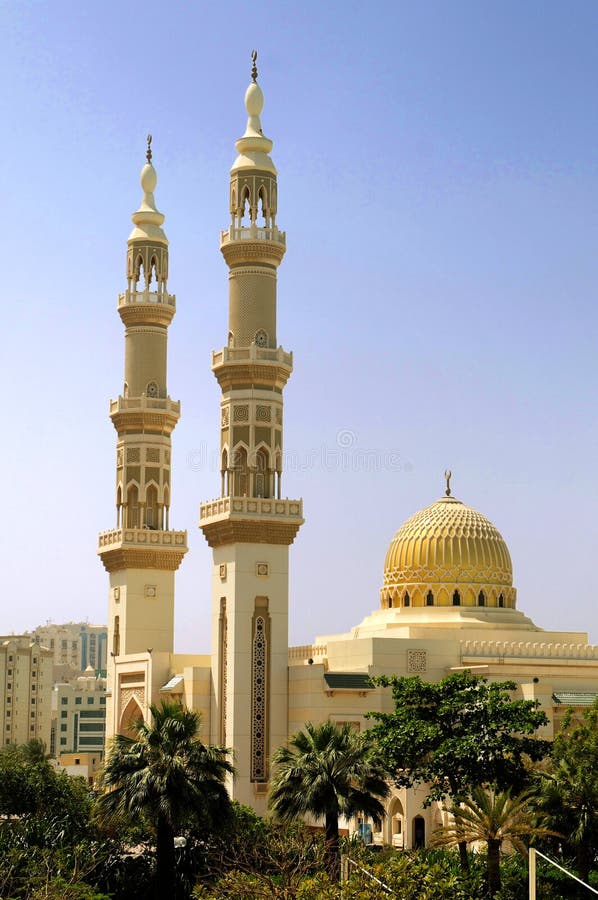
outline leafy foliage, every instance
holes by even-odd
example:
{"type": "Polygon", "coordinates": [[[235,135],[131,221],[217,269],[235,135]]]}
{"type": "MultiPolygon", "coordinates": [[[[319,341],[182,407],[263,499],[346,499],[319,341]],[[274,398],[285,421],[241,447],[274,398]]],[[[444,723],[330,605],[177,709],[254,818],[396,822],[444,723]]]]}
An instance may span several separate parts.
{"type": "Polygon", "coordinates": [[[423,682],[419,677],[382,677],[374,679],[376,683],[391,687],[395,710],[391,713],[370,713],[377,723],[368,733],[378,751],[388,773],[399,787],[410,787],[417,783],[427,784],[429,788],[427,803],[450,796],[456,799],[468,796],[475,787],[485,784],[496,784],[499,789],[522,790],[529,778],[526,761],[543,759],[551,745],[535,736],[537,729],[546,724],[547,719],[538,702],[512,699],[511,692],[517,688],[514,682],[489,682],[481,677],[464,672],[450,675],[436,683],[423,682]]]}
{"type": "Polygon", "coordinates": [[[585,711],[583,722],[573,725],[571,713],[565,719],[563,728],[555,738],[546,771],[541,774],[538,801],[539,807],[549,818],[553,828],[564,835],[555,845],[556,851],[562,845],[574,855],[579,877],[586,882],[598,856],[598,700],[591,709],[585,711]]]}

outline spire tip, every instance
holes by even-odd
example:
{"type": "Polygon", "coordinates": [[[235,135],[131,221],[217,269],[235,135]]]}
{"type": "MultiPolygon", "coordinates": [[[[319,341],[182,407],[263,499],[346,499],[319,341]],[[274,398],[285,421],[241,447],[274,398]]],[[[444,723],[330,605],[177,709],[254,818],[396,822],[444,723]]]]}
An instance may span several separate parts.
{"type": "Polygon", "coordinates": [[[254,49],[251,54],[252,63],[251,76],[253,82],[256,83],[258,75],[257,64],[257,57],[258,55],[257,50],[254,49]]]}
{"type": "Polygon", "coordinates": [[[445,493],[447,497],[450,497],[451,495],[450,481],[452,476],[452,474],[451,470],[447,469],[445,472],[446,485],[446,489],[445,493]]]}
{"type": "Polygon", "coordinates": [[[147,138],[147,146],[146,155],[147,163],[151,165],[152,155],[151,145],[152,143],[152,137],[151,133],[148,133],[147,138]]]}

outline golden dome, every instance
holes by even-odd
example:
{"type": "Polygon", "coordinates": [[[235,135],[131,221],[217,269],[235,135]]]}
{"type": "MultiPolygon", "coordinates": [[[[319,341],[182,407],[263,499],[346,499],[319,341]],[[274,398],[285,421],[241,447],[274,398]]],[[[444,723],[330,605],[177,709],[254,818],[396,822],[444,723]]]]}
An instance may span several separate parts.
{"type": "MultiPolygon", "coordinates": [[[[386,555],[384,574],[383,600],[389,597],[389,590],[405,587],[444,585],[447,591],[469,585],[473,600],[477,585],[487,593],[496,594],[496,605],[502,605],[505,600],[514,601],[514,591],[512,587],[512,563],[506,543],[494,525],[480,513],[451,496],[446,496],[415,514],[402,525],[393,538],[386,555]]],[[[489,596],[489,604],[495,605],[489,596]]]]}

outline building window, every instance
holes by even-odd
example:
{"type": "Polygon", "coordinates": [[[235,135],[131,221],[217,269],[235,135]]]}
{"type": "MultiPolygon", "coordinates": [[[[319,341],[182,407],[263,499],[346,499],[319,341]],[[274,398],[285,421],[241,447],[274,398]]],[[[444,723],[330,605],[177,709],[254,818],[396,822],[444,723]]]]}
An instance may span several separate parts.
{"type": "Polygon", "coordinates": [[[12,683],[8,682],[10,683],[7,683],[7,689],[10,690],[12,689],[12,683]]]}
{"type": "Polygon", "coordinates": [[[80,765],[80,758],[75,758],[75,765],[80,765]]]}
{"type": "Polygon", "coordinates": [[[32,698],[31,701],[31,705],[35,705],[36,702],[35,698],[32,698]]]}
{"type": "Polygon", "coordinates": [[[82,698],[80,697],[75,697],[75,704],[77,705],[81,705],[82,701],[82,698]]]}
{"type": "Polygon", "coordinates": [[[61,712],[61,718],[67,718],[68,716],[68,711],[64,710],[62,711],[61,712]]]}
{"type": "Polygon", "coordinates": [[[30,717],[30,718],[34,719],[35,717],[35,712],[31,712],[30,717]]]}
{"type": "Polygon", "coordinates": [[[36,686],[34,685],[32,685],[31,688],[32,692],[36,690],[36,686]]]}
{"type": "Polygon", "coordinates": [[[461,600],[460,595],[458,590],[455,590],[453,594],[452,603],[453,606],[460,606],[461,604],[461,600]]]}
{"type": "Polygon", "coordinates": [[[504,598],[502,592],[499,596],[498,601],[498,606],[501,608],[505,607],[504,606],[504,598]]]}
{"type": "Polygon", "coordinates": [[[106,703],[106,698],[107,697],[103,696],[99,698],[100,705],[105,705],[106,703]]]}
{"type": "Polygon", "coordinates": [[[253,623],[252,658],[252,720],[251,743],[251,780],[259,782],[267,781],[267,716],[268,706],[267,702],[268,664],[267,620],[265,613],[255,615],[253,623]]]}
{"type": "Polygon", "coordinates": [[[50,641],[50,648],[53,649],[54,649],[55,645],[55,641],[56,640],[52,639],[50,641]]]}
{"type": "Polygon", "coordinates": [[[94,702],[94,698],[92,697],[88,697],[87,699],[87,703],[88,705],[92,705],[94,702]]]}
{"type": "Polygon", "coordinates": [[[405,592],[403,600],[403,603],[405,607],[409,607],[410,605],[410,596],[408,592],[405,592]]]}
{"type": "Polygon", "coordinates": [[[66,640],[62,640],[61,643],[61,648],[64,650],[68,649],[67,648],[67,642],[66,640]]]}
{"type": "Polygon", "coordinates": [[[486,605],[485,596],[483,591],[480,591],[478,597],[478,604],[481,608],[482,607],[486,605]]]}
{"type": "Polygon", "coordinates": [[[426,598],[426,605],[429,606],[433,606],[434,604],[434,596],[432,592],[433,591],[428,591],[426,598]]]}
{"type": "Polygon", "coordinates": [[[12,676],[13,672],[12,668],[7,670],[7,675],[10,676],[12,676]]]}
{"type": "Polygon", "coordinates": [[[61,732],[65,732],[69,729],[68,728],[67,724],[61,724],[60,729],[61,732]]]}
{"type": "Polygon", "coordinates": [[[63,705],[67,705],[68,703],[68,698],[66,697],[62,697],[61,700],[61,704],[63,705]]]}
{"type": "Polygon", "coordinates": [[[393,600],[391,596],[389,596],[387,602],[388,608],[392,608],[393,606],[393,600]]]}
{"type": "Polygon", "coordinates": [[[61,746],[65,746],[67,743],[67,739],[62,737],[60,739],[60,744],[61,746]]]}

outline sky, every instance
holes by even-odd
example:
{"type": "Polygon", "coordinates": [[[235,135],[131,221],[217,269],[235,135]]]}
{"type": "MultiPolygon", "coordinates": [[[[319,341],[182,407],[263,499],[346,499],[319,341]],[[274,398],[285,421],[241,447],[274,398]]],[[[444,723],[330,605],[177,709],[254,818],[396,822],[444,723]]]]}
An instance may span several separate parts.
{"type": "Polygon", "coordinates": [[[155,197],[170,243],[169,290],[177,295],[177,313],[169,332],[169,394],[182,403],[182,418],[173,435],[171,528],[187,529],[190,549],[176,577],[176,650],[208,652],[212,555],[198,527],[199,502],[218,496],[219,388],[210,371],[210,352],[227,343],[227,271],[218,249],[220,230],[228,227],[228,172],[247,118],[243,104],[254,46],[265,100],[262,122],[279,175],[278,224],[287,234],[287,254],[279,270],[278,338],[294,355],[294,372],[285,392],[285,496],[303,498],[306,521],[290,551],[290,643],[352,628],[378,605],[386,548],[402,521],[443,494],[445,468],[453,470],[452,493],[490,518],[510,546],[519,607],[541,627],[598,634],[596,583],[597,532],[598,130],[598,5],[593,2],[428,2],[169,2],[0,2],[0,72],[3,329],[0,376],[4,385],[0,632],[20,632],[48,621],[107,621],[108,577],[96,555],[97,533],[114,526],[115,433],[108,416],[108,401],[122,391],[125,339],[115,303],[125,284],[126,241],[139,200],[146,133],[151,132],[159,181],[155,197]]]}

